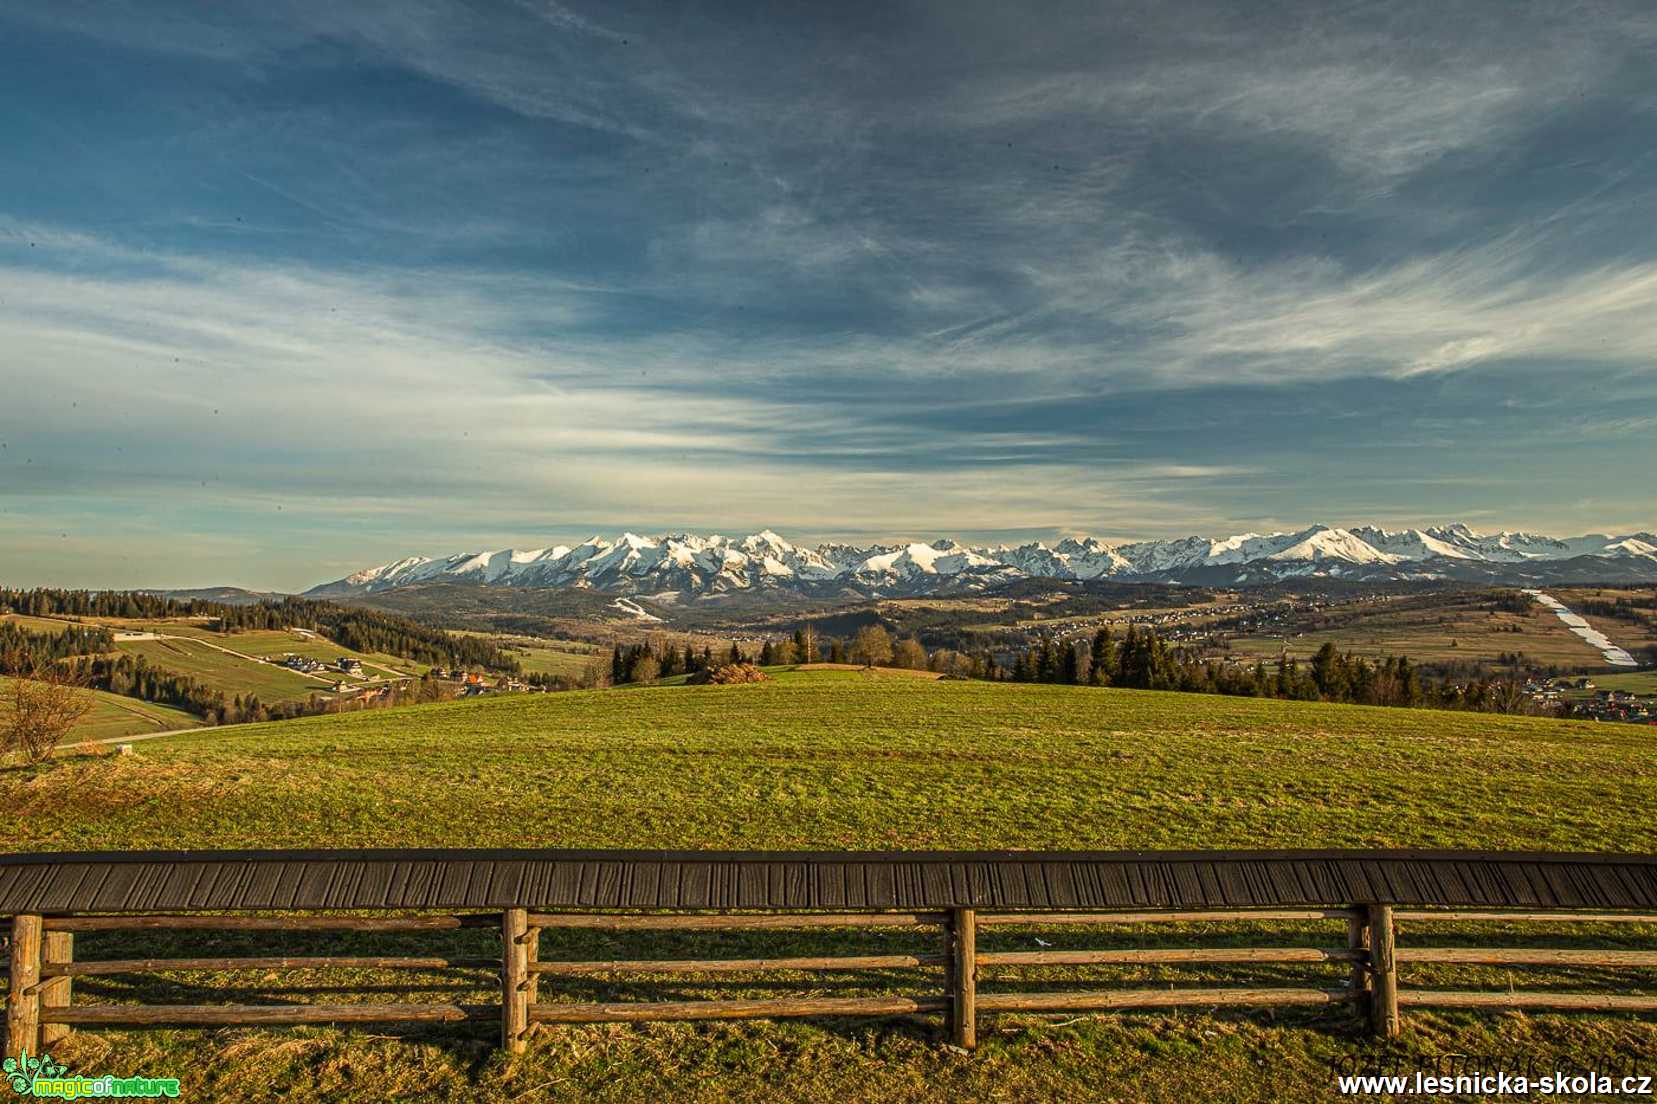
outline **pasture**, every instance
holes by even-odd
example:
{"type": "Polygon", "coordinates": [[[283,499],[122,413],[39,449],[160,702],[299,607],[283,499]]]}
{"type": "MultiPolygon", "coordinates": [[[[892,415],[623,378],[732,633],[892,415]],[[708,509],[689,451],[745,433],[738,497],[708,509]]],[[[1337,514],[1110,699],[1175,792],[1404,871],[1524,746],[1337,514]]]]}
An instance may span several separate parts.
{"type": "Polygon", "coordinates": [[[579,642],[554,640],[546,638],[495,633],[460,631],[456,635],[482,637],[495,643],[520,664],[525,674],[541,674],[571,677],[577,677],[583,674],[595,658],[607,659],[605,651],[596,645],[579,642]]]}
{"type": "Polygon", "coordinates": [[[1657,850],[1657,823],[1628,813],[1657,802],[1657,747],[1642,728],[1529,718],[1105,689],[932,680],[882,672],[813,669],[739,687],[670,687],[520,696],[320,717],[183,736],[148,745],[136,763],[68,759],[0,783],[0,831],[23,846],[47,848],[415,845],[772,848],[1080,848],[1302,846],[1434,846],[1657,850]],[[63,786],[82,794],[73,817],[35,820],[28,811],[63,786]],[[166,783],[181,814],[157,821],[133,797],[166,783]]]}
{"type": "Polygon", "coordinates": [[[296,629],[256,630],[226,634],[199,627],[158,626],[157,633],[189,637],[257,658],[280,658],[290,653],[332,664],[342,656],[362,660],[371,677],[417,675],[424,673],[426,665],[382,653],[360,652],[333,642],[314,632],[296,629]]]}
{"type": "Polygon", "coordinates": [[[262,628],[236,633],[220,633],[197,623],[180,620],[156,620],[156,622],[121,622],[118,632],[139,633],[155,633],[161,637],[185,637],[258,658],[281,658],[289,653],[331,663],[344,655],[362,661],[373,678],[384,676],[423,675],[426,665],[376,651],[356,651],[303,628],[262,628]]]}
{"type": "Polygon", "coordinates": [[[143,657],[152,665],[172,672],[189,676],[228,695],[257,695],[262,702],[304,701],[314,694],[327,692],[332,684],[328,679],[310,677],[223,650],[227,645],[215,647],[205,641],[190,639],[119,640],[116,647],[120,652],[143,657]]]}
{"type": "Polygon", "coordinates": [[[1593,680],[1597,688],[1627,691],[1642,695],[1657,694],[1657,669],[1644,671],[1620,673],[1593,676],[1593,680]]]}
{"type": "Polygon", "coordinates": [[[36,633],[60,634],[79,622],[71,619],[41,617],[19,614],[2,614],[0,618],[0,622],[12,624],[29,632],[36,633]]]}
{"type": "MultiPolygon", "coordinates": [[[[1420,599],[1349,607],[1338,610],[1339,624],[1304,630],[1292,626],[1283,631],[1234,636],[1231,640],[1231,655],[1272,660],[1283,650],[1298,660],[1306,660],[1326,642],[1333,642],[1341,651],[1363,656],[1406,655],[1414,662],[1493,661],[1502,653],[1522,653],[1534,662],[1567,668],[1604,666],[1600,653],[1564,626],[1552,612],[1538,605],[1523,613],[1485,610],[1450,595],[1442,604],[1420,599]]],[[[1615,641],[1620,639],[1619,624],[1601,619],[1589,619],[1615,641]]]]}
{"type": "MultiPolygon", "coordinates": [[[[513,696],[198,732],[141,744],[135,757],[72,756],[0,773],[0,832],[17,849],[449,845],[734,848],[1172,848],[1258,846],[1397,846],[1657,850],[1657,826],[1639,812],[1657,802],[1657,745],[1631,726],[1056,686],[975,683],[827,669],[782,673],[765,684],[513,696]]],[[[518,1100],[1226,1100],[1335,1099],[1329,1064],[1377,1053],[1355,1021],[1334,1012],[1212,1013],[995,1018],[973,1058],[938,1048],[930,1027],[905,1021],[561,1028],[540,1032],[522,1057],[497,1054],[489,1032],[358,1029],[77,1032],[53,1056],[101,1069],[186,1076],[191,1098],[518,1100]]],[[[1416,1012],[1390,1053],[1419,1065],[1447,1052],[1588,1063],[1601,1056],[1652,1053],[1657,1027],[1640,1018],[1416,1012]]],[[[199,975],[83,979],[88,1000],[203,1000],[330,1000],[337,987],[320,979],[199,975]]],[[[543,956],[581,958],[600,939],[604,952],[644,958],[810,953],[810,935],[642,933],[558,938],[543,956]]],[[[195,938],[139,934],[86,937],[76,954],[325,953],[317,938],[293,936],[279,946],[230,932],[195,938]]],[[[1134,984],[1280,982],[1293,967],[1137,967],[1110,976],[1134,984]]],[[[364,970],[337,982],[452,1000],[487,999],[493,978],[431,980],[364,970]]],[[[329,942],[331,953],[477,954],[490,936],[462,931],[451,936],[329,942]]],[[[1518,972],[1535,984],[1569,984],[1553,971],[1422,967],[1414,981],[1498,986],[1518,972]]],[[[552,983],[583,999],[639,999],[638,983],[616,978],[552,983]]],[[[1594,946],[1650,946],[1650,927],[1564,934],[1594,946]]],[[[822,983],[834,995],[857,995],[890,980],[858,974],[822,983]]],[[[679,996],[705,995],[710,979],[687,976],[656,982],[679,996]]],[[[1327,943],[1341,934],[1278,928],[1272,942],[1327,943]]],[[[1075,984],[1083,970],[1053,966],[1036,972],[1052,984],[1075,984]]],[[[1625,971],[1602,983],[1650,987],[1650,975],[1625,971]]],[[[778,978],[761,974],[742,993],[765,994],[778,978]]],[[[1153,938],[1177,945],[1191,935],[1165,926],[1153,938]]],[[[1261,944],[1259,932],[1237,927],[1238,945],[1261,944]]],[[[1119,939],[1143,945],[1154,936],[1128,928],[1119,939]]],[[[889,935],[868,934],[869,949],[888,949],[889,935]]]]}
{"type": "MultiPolygon", "coordinates": [[[[70,733],[65,742],[77,742],[199,727],[202,719],[185,711],[124,696],[87,689],[84,694],[91,700],[92,708],[70,733]]],[[[0,703],[9,695],[10,679],[0,678],[0,703]]],[[[0,704],[0,719],[4,718],[5,706],[0,704]]]]}

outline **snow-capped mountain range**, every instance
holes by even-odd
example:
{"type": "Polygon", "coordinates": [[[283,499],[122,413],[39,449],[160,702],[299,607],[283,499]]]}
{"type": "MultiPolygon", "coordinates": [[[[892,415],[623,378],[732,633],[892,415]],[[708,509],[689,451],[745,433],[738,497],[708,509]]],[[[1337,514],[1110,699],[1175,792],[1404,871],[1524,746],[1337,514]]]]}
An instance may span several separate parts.
{"type": "Polygon", "coordinates": [[[628,533],[612,541],[595,536],[575,546],[469,553],[442,558],[410,557],[364,570],[307,592],[314,597],[366,593],[437,582],[467,582],[489,586],[586,588],[616,594],[678,593],[711,596],[768,589],[822,595],[847,591],[882,596],[978,591],[1028,578],[1249,585],[1306,577],[1364,580],[1455,579],[1518,583],[1657,580],[1657,536],[1649,531],[1619,536],[1596,534],[1564,539],[1525,533],[1478,534],[1463,524],[1421,529],[1339,528],[1315,525],[1301,531],[1109,544],[1090,538],[1015,546],[967,547],[949,539],[896,545],[797,547],[770,530],[739,538],[682,534],[647,538],[628,533]]]}

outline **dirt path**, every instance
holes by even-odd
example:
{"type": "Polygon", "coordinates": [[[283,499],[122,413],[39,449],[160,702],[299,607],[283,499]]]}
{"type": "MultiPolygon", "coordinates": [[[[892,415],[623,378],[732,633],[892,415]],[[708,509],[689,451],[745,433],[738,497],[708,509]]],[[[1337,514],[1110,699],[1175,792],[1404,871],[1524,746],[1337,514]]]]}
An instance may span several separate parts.
{"type": "MultiPolygon", "coordinates": [[[[204,638],[154,634],[147,639],[191,641],[247,661],[279,668],[295,675],[330,685],[342,676],[342,672],[324,675],[295,670],[279,664],[272,663],[265,659],[222,646],[204,638]]],[[[398,679],[415,677],[377,663],[364,660],[364,665],[387,673],[390,677],[398,679]]],[[[360,685],[372,685],[376,680],[371,679],[362,681],[360,685]]]]}
{"type": "MultiPolygon", "coordinates": [[[[272,664],[261,658],[236,651],[197,637],[187,637],[167,636],[160,639],[179,640],[191,640],[229,655],[255,663],[278,667],[282,666],[278,664],[272,664]]],[[[291,671],[290,673],[331,685],[336,679],[308,672],[299,671],[284,667],[280,669],[291,671]]]]}
{"type": "Polygon", "coordinates": [[[202,732],[206,730],[233,729],[243,726],[237,725],[211,726],[203,725],[190,728],[172,729],[162,731],[131,734],[125,736],[102,738],[58,745],[54,750],[55,754],[103,746],[125,744],[171,736],[202,732]]]}
{"type": "Polygon", "coordinates": [[[104,701],[123,711],[146,721],[151,724],[164,727],[167,722],[144,711],[141,708],[129,705],[121,701],[116,701],[106,698],[104,701]]]}
{"type": "Polygon", "coordinates": [[[364,666],[370,668],[384,672],[389,676],[396,679],[418,678],[419,676],[409,672],[400,672],[393,668],[374,662],[363,660],[364,666]]]}

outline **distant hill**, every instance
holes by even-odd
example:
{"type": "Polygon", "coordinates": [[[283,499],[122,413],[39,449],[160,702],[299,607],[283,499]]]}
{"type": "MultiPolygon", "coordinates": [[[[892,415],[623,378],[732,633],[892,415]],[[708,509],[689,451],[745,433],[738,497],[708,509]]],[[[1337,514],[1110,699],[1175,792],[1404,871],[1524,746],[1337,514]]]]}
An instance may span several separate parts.
{"type": "Polygon", "coordinates": [[[214,602],[226,605],[253,605],[263,601],[279,601],[288,596],[280,592],[258,592],[235,587],[224,586],[187,589],[170,589],[151,591],[165,597],[179,601],[199,601],[214,602]]]}

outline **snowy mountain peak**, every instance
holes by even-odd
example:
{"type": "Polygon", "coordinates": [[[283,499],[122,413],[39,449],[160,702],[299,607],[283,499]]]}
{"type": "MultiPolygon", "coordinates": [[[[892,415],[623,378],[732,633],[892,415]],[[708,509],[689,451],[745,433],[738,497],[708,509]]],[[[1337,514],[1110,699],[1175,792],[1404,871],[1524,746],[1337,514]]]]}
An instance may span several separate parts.
{"type": "Polygon", "coordinates": [[[745,551],[758,551],[771,554],[785,554],[795,551],[794,546],[772,530],[767,529],[744,538],[738,545],[745,551]]]}
{"type": "Polygon", "coordinates": [[[1478,533],[1462,523],[1427,528],[1334,527],[1318,524],[1294,532],[1246,533],[1225,538],[1191,537],[1114,545],[1089,537],[1067,536],[1051,548],[1038,540],[1015,547],[971,547],[951,538],[894,545],[797,547],[769,528],[737,540],[684,533],[653,538],[625,532],[613,542],[596,535],[577,545],[465,553],[438,559],[414,555],[371,567],[310,591],[316,595],[362,593],[442,581],[465,582],[489,586],[586,587],[621,593],[679,592],[709,594],[773,587],[831,594],[843,591],[890,594],[980,590],[1024,578],[1182,582],[1233,585],[1309,577],[1364,579],[1456,578],[1485,581],[1657,581],[1657,537],[1647,531],[1622,535],[1593,534],[1565,539],[1520,532],[1478,533]]]}

